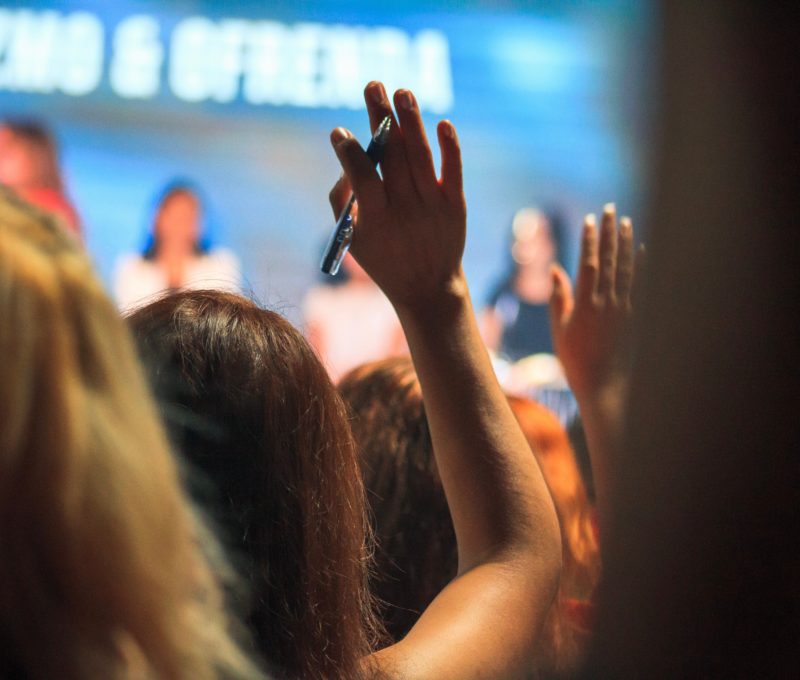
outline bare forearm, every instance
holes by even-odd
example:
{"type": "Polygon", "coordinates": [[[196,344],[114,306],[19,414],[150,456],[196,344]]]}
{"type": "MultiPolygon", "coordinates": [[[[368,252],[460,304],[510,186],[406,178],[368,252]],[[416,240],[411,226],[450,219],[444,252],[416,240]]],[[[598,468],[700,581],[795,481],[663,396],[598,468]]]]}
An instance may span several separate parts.
{"type": "Polygon", "coordinates": [[[595,483],[599,521],[602,532],[608,524],[624,423],[624,409],[630,375],[631,321],[633,311],[631,296],[635,271],[641,268],[642,250],[634,258],[632,223],[624,216],[617,231],[615,205],[610,203],[604,207],[599,244],[595,215],[587,215],[584,224],[575,295],[568,274],[558,266],[553,268],[554,286],[550,306],[550,315],[554,344],[578,403],[584,427],[595,483]]]}
{"type": "Polygon", "coordinates": [[[578,402],[589,454],[594,482],[598,518],[601,535],[605,533],[609,523],[611,511],[611,502],[618,463],[618,453],[621,447],[624,425],[624,410],[626,386],[622,383],[609,387],[597,394],[577,396],[578,402]]]}
{"type": "Polygon", "coordinates": [[[403,326],[422,388],[436,460],[448,500],[458,543],[460,572],[429,605],[403,641],[384,650],[376,662],[400,678],[438,678],[516,677],[528,670],[536,638],[557,587],[561,554],[558,526],[553,506],[537,465],[497,383],[479,333],[460,263],[466,236],[466,214],[459,143],[452,123],[442,120],[437,127],[442,163],[438,178],[417,104],[409,91],[395,93],[396,124],[383,87],[373,82],[364,91],[373,130],[388,116],[393,122],[378,175],[368,157],[348,132],[336,129],[331,137],[346,174],[330,194],[335,215],[347,201],[350,183],[359,205],[351,252],[393,303],[403,326]]]}
{"type": "Polygon", "coordinates": [[[422,388],[438,467],[450,507],[458,542],[461,573],[497,553],[526,550],[544,560],[560,558],[560,546],[557,518],[539,468],[500,388],[481,340],[466,285],[458,284],[435,300],[428,300],[423,308],[398,307],[398,313],[403,324],[422,388]]]}

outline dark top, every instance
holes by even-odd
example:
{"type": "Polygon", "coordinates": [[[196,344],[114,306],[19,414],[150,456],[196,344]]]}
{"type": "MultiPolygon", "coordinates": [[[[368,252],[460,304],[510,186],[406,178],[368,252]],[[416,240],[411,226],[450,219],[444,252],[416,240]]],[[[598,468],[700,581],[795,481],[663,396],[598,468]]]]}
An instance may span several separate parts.
{"type": "Polygon", "coordinates": [[[543,352],[553,353],[549,322],[548,309],[547,304],[534,304],[523,301],[512,288],[510,282],[506,282],[496,289],[489,299],[489,304],[499,315],[503,327],[499,352],[514,362],[529,355],[543,352]]]}

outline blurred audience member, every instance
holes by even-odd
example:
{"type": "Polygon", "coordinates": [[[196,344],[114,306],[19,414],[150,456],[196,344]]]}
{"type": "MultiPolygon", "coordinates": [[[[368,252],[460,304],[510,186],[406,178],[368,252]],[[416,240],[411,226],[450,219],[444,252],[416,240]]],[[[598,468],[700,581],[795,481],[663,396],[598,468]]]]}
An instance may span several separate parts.
{"type": "MultiPolygon", "coordinates": [[[[598,601],[595,642],[584,678],[792,678],[800,666],[800,416],[800,330],[797,293],[800,289],[800,230],[798,224],[800,101],[798,94],[800,5],[714,0],[701,3],[658,2],[657,59],[659,152],[654,174],[644,305],[637,305],[637,343],[615,447],[605,462],[613,485],[607,531],[601,525],[605,571],[598,601]]],[[[584,418],[594,463],[595,454],[588,419],[584,418]]],[[[601,506],[601,475],[596,476],[598,500],[601,506]]]]}
{"type": "Polygon", "coordinates": [[[487,307],[482,311],[481,322],[482,334],[488,348],[512,362],[534,354],[553,352],[548,319],[547,305],[552,289],[551,266],[565,255],[564,230],[559,216],[554,213],[549,214],[538,208],[527,207],[517,211],[512,223],[509,267],[504,277],[491,294],[487,307]]]}
{"type": "Polygon", "coordinates": [[[319,355],[334,381],[351,369],[365,362],[408,353],[408,348],[396,313],[385,295],[349,253],[345,256],[340,273],[335,277],[326,277],[328,281],[309,290],[303,303],[306,336],[319,355]]]}
{"type": "Polygon", "coordinates": [[[152,220],[149,226],[144,247],[141,253],[124,256],[118,263],[115,276],[114,291],[119,307],[124,310],[134,308],[170,291],[182,289],[216,289],[234,292],[240,290],[241,276],[239,262],[233,253],[227,249],[211,246],[207,227],[208,215],[200,189],[191,182],[179,180],[170,183],[159,194],[152,220]]]}
{"type": "Polygon", "coordinates": [[[455,536],[447,503],[437,469],[420,385],[410,358],[401,357],[388,359],[360,366],[344,376],[338,387],[349,411],[376,537],[376,566],[373,579],[382,619],[392,640],[400,640],[405,636],[431,601],[457,573],[458,559],[455,536]]]}
{"type": "Polygon", "coordinates": [[[32,120],[5,120],[0,123],[0,183],[5,184],[27,201],[59,217],[73,234],[80,237],[81,233],[81,224],[77,213],[67,196],[61,173],[56,142],[49,130],[40,122],[32,120]]]}
{"type": "MultiPolygon", "coordinates": [[[[347,374],[338,386],[350,412],[377,540],[374,591],[378,599],[384,624],[394,640],[402,640],[438,592],[457,575],[458,556],[452,522],[434,457],[421,388],[409,358],[397,358],[366,364],[347,374]]],[[[599,557],[591,509],[564,429],[554,415],[532,400],[512,397],[508,400],[539,464],[554,501],[561,525],[563,569],[557,600],[550,611],[532,662],[541,677],[576,669],[591,627],[591,600],[599,575],[599,557]]]]}
{"type": "Polygon", "coordinates": [[[4,359],[0,367],[0,676],[6,678],[174,678],[180,680],[260,677],[231,637],[217,582],[197,545],[202,538],[211,555],[214,549],[180,489],[177,471],[125,327],[79,246],[55,221],[2,191],[0,197],[0,350],[4,359]]]}

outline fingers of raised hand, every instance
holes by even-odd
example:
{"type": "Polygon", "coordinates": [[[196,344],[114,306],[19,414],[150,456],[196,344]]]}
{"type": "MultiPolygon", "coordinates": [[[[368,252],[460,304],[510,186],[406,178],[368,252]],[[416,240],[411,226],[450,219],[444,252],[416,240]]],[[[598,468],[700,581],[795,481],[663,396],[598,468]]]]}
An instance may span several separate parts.
{"type": "MultiPolygon", "coordinates": [[[[396,132],[397,126],[397,122],[389,100],[383,84],[377,81],[371,81],[366,86],[364,90],[364,96],[370,123],[370,128],[373,134],[382,121],[387,116],[391,118],[392,132],[396,132]]],[[[393,135],[390,134],[390,142],[393,135]]]]}
{"type": "Polygon", "coordinates": [[[329,192],[329,201],[335,217],[338,219],[347,202],[352,191],[350,182],[346,174],[342,173],[340,177],[329,192]]]}
{"type": "Polygon", "coordinates": [[[465,209],[465,200],[463,190],[462,164],[460,147],[455,128],[450,121],[444,120],[438,124],[437,131],[441,154],[441,178],[440,185],[446,199],[454,206],[462,210],[465,209]]]}
{"type": "Polygon", "coordinates": [[[593,213],[585,217],[581,246],[576,298],[582,305],[593,305],[601,307],[618,305],[626,306],[630,304],[639,255],[634,256],[633,228],[630,219],[626,217],[620,219],[619,229],[617,229],[615,204],[609,203],[604,208],[599,236],[593,213]]]}
{"type": "Polygon", "coordinates": [[[406,153],[404,141],[404,131],[400,128],[393,112],[391,103],[382,84],[376,81],[372,81],[365,87],[364,94],[372,131],[375,131],[382,120],[387,116],[391,118],[392,122],[387,142],[383,152],[381,163],[382,174],[387,185],[388,192],[399,197],[412,197],[415,191],[406,153]]]}
{"type": "Polygon", "coordinates": [[[549,312],[551,329],[556,346],[558,343],[558,337],[561,329],[568,321],[571,316],[574,306],[574,299],[571,281],[566,271],[558,265],[554,264],[551,269],[551,274],[553,286],[549,304],[549,312]]]}
{"type": "Polygon", "coordinates": [[[581,247],[576,286],[578,303],[584,306],[593,304],[597,285],[599,265],[598,244],[598,237],[596,225],[596,218],[594,214],[590,214],[585,217],[581,240],[581,247]]]}
{"type": "Polygon", "coordinates": [[[620,220],[617,249],[617,263],[615,287],[615,293],[618,304],[629,305],[634,272],[633,231],[631,220],[623,216],[620,220]]]}
{"type": "MultiPolygon", "coordinates": [[[[382,182],[375,168],[363,149],[351,134],[343,128],[336,128],[331,134],[331,142],[335,152],[344,170],[346,178],[359,202],[362,206],[372,205],[381,206],[385,204],[386,198],[382,182]]],[[[330,195],[332,202],[336,189],[336,185],[330,195]]]]}
{"type": "Polygon", "coordinates": [[[599,252],[599,273],[596,294],[603,301],[614,297],[615,293],[614,289],[617,269],[617,239],[616,210],[613,203],[605,204],[601,222],[599,252]]]}
{"type": "Polygon", "coordinates": [[[436,197],[439,191],[430,147],[428,143],[421,115],[414,95],[409,90],[398,90],[394,96],[395,107],[399,118],[406,157],[415,187],[420,196],[432,199],[436,197]]]}

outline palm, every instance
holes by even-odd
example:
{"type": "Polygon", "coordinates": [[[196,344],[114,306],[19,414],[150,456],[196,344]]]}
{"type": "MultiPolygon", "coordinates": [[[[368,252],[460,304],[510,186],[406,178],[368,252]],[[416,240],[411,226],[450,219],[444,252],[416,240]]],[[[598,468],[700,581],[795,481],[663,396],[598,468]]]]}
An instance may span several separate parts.
{"type": "MultiPolygon", "coordinates": [[[[334,213],[338,214],[353,189],[358,207],[351,253],[395,305],[412,305],[424,300],[431,292],[442,290],[462,277],[460,263],[466,236],[466,211],[462,185],[460,150],[452,124],[443,121],[437,128],[442,160],[441,179],[437,178],[419,111],[413,100],[406,106],[410,92],[400,91],[394,96],[399,122],[393,121],[381,164],[382,178],[376,171],[357,142],[345,131],[337,129],[332,136],[334,147],[346,173],[331,191],[330,198],[334,213]]],[[[373,129],[386,116],[395,117],[381,87],[371,84],[367,89],[367,103],[373,129]]]]}
{"type": "Polygon", "coordinates": [[[609,205],[604,212],[599,241],[593,218],[587,218],[583,232],[580,261],[575,293],[565,272],[560,269],[554,272],[554,292],[550,303],[552,335],[556,352],[563,365],[569,383],[578,398],[593,395],[626,380],[630,348],[632,306],[631,291],[634,276],[633,237],[630,222],[623,218],[618,232],[616,226],[616,218],[613,206],[609,205]]]}

